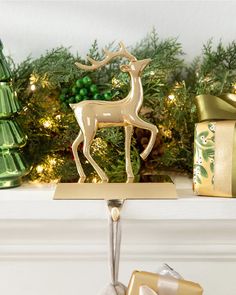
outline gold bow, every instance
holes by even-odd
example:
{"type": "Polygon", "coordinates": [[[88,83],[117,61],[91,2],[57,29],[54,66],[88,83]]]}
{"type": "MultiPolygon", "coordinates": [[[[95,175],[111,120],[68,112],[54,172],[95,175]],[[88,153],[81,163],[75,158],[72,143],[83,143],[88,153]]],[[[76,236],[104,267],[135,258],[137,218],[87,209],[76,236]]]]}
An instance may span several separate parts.
{"type": "MultiPolygon", "coordinates": [[[[196,98],[196,104],[198,111],[199,121],[210,121],[219,120],[221,121],[226,120],[229,122],[219,122],[215,125],[218,130],[217,135],[218,140],[215,144],[215,149],[220,156],[222,153],[222,149],[230,149],[229,156],[227,159],[223,159],[226,167],[229,171],[231,180],[229,184],[229,191],[231,191],[231,195],[236,196],[236,125],[234,121],[236,120],[236,94],[226,93],[218,96],[208,95],[198,95],[196,98]],[[231,132],[230,140],[227,141],[225,140],[226,136],[224,129],[227,123],[232,125],[231,129],[228,128],[228,133],[231,132]],[[220,128],[222,129],[220,132],[220,128]],[[231,167],[231,169],[228,168],[231,167]]],[[[224,174],[222,160],[215,163],[220,167],[215,167],[215,171],[219,174],[224,174]]],[[[222,181],[222,187],[225,187],[226,183],[223,183],[224,182],[222,177],[219,177],[222,181]]]]}
{"type": "Polygon", "coordinates": [[[198,95],[196,98],[196,104],[198,112],[199,120],[200,122],[204,121],[221,120],[236,120],[236,94],[227,93],[218,96],[208,95],[198,95]]]}

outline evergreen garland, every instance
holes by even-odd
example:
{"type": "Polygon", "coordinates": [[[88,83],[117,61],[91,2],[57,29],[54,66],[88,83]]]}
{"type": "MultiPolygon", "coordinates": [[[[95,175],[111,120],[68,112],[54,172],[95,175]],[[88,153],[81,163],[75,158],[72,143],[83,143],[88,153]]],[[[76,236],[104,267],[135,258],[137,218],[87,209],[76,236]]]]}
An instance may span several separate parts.
{"type": "MultiPolygon", "coordinates": [[[[147,131],[136,129],[132,140],[131,153],[132,163],[135,175],[154,174],[168,170],[191,174],[192,170],[194,124],[197,120],[194,98],[197,94],[217,94],[236,91],[236,43],[232,42],[226,47],[220,42],[215,49],[211,40],[203,48],[202,55],[194,60],[189,66],[184,63],[184,56],[181,45],[177,39],[172,38],[163,40],[159,39],[157,32],[154,30],[140,42],[129,49],[138,59],[152,58],[151,64],[144,72],[142,78],[144,90],[144,103],[141,113],[142,118],[157,125],[159,132],[154,149],[146,161],[141,160],[139,155],[145,147],[150,135],[147,131]]],[[[75,66],[76,61],[88,63],[78,55],[74,56],[68,48],[60,47],[47,52],[37,59],[28,58],[17,66],[11,59],[14,87],[18,93],[23,108],[19,117],[21,125],[28,137],[28,143],[25,154],[32,166],[32,170],[28,177],[28,181],[39,182],[49,182],[53,181],[74,182],[78,181],[78,176],[70,147],[79,132],[79,128],[72,111],[68,106],[68,102],[84,99],[97,99],[94,95],[98,94],[98,99],[118,100],[124,97],[129,91],[129,76],[119,71],[119,66],[126,60],[118,59],[97,71],[91,72],[82,71],[75,66]],[[95,93],[91,92],[91,82],[94,86],[95,93]]],[[[105,128],[99,130],[92,146],[92,155],[101,167],[105,170],[111,181],[124,181],[126,177],[124,157],[124,133],[123,128],[105,128]]],[[[91,166],[84,158],[80,147],[78,152],[89,181],[97,182],[98,178],[91,166]]],[[[103,54],[95,40],[90,49],[88,55],[95,59],[102,60],[103,54]]],[[[107,46],[111,50],[117,50],[116,46],[112,43],[107,46]]]]}

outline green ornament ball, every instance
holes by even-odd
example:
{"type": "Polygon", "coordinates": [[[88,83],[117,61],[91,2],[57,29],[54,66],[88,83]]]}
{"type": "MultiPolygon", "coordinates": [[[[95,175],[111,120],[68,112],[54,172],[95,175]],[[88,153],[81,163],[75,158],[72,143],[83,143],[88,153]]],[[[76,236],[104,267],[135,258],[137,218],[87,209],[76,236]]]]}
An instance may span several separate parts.
{"type": "Polygon", "coordinates": [[[93,84],[90,86],[90,91],[93,93],[97,93],[98,91],[97,85],[93,84]]]}
{"type": "Polygon", "coordinates": [[[94,100],[100,100],[101,99],[101,95],[98,93],[96,93],[93,97],[94,100]]]}
{"type": "Polygon", "coordinates": [[[106,100],[110,100],[112,97],[111,92],[107,92],[105,93],[104,94],[104,99],[106,100]]]}
{"type": "Polygon", "coordinates": [[[76,85],[78,88],[82,88],[84,86],[83,83],[83,79],[79,79],[76,81],[76,85]]]}
{"type": "Polygon", "coordinates": [[[86,96],[88,94],[88,90],[86,88],[82,88],[82,90],[81,88],[79,94],[82,96],[86,96]]]}
{"type": "Polygon", "coordinates": [[[84,99],[80,96],[82,95],[77,94],[75,97],[75,101],[78,102],[82,101],[84,99]]]}
{"type": "Polygon", "coordinates": [[[82,80],[84,85],[87,86],[89,86],[92,82],[91,78],[87,76],[85,76],[82,80]]]}

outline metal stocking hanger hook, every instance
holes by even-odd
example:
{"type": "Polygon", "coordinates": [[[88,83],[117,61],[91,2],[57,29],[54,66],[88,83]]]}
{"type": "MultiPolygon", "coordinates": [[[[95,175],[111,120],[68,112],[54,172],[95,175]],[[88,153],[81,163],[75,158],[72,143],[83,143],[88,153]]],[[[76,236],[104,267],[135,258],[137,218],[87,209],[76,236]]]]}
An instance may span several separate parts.
{"type": "Polygon", "coordinates": [[[107,203],[110,213],[111,217],[114,222],[117,222],[120,218],[121,211],[124,203],[124,200],[122,199],[115,199],[111,200],[108,200],[107,203]]]}

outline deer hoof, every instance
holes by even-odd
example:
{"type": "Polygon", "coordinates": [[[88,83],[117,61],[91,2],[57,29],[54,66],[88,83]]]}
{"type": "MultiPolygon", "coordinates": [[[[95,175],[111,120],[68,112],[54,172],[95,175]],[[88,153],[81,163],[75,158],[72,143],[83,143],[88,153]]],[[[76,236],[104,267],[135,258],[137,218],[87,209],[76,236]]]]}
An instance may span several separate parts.
{"type": "Polygon", "coordinates": [[[148,154],[147,154],[144,152],[140,154],[140,156],[144,161],[148,156],[148,154]]]}
{"type": "Polygon", "coordinates": [[[130,177],[131,176],[127,177],[126,183],[133,183],[135,179],[135,177],[134,176],[130,177]]]}
{"type": "Polygon", "coordinates": [[[86,176],[82,176],[84,177],[80,177],[78,181],[78,183],[84,183],[86,179],[86,176]]]}
{"type": "Polygon", "coordinates": [[[105,178],[100,179],[102,180],[102,183],[108,183],[109,181],[109,179],[107,177],[105,178]]]}

